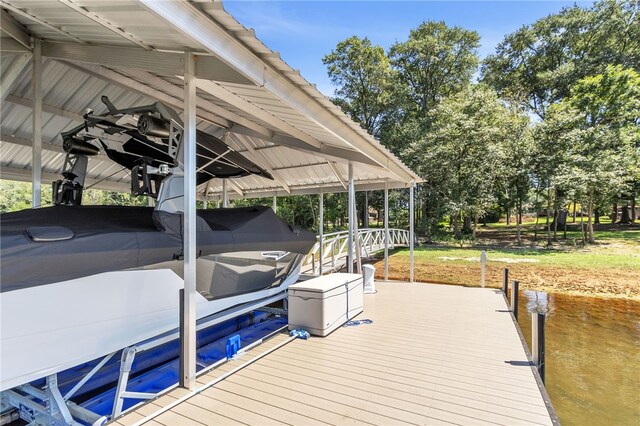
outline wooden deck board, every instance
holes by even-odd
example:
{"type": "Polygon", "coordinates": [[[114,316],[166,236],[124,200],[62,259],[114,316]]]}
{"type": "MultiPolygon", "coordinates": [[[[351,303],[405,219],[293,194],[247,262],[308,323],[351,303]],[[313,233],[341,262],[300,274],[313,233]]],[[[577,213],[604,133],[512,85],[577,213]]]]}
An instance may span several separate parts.
{"type": "MultiPolygon", "coordinates": [[[[550,425],[552,421],[530,368],[526,356],[502,295],[494,290],[422,284],[378,283],[378,294],[365,296],[365,312],[359,317],[372,319],[374,324],[342,328],[324,338],[312,337],[309,341],[295,340],[234,374],[155,419],[156,424],[246,424],[261,425],[290,424],[300,425],[323,424],[496,424],[500,425],[529,424],[550,425]]],[[[238,358],[198,378],[198,386],[209,382],[286,340],[284,333],[238,358]]],[[[117,424],[124,426],[131,424],[186,393],[177,389],[162,398],[118,420],[117,424]]]]}

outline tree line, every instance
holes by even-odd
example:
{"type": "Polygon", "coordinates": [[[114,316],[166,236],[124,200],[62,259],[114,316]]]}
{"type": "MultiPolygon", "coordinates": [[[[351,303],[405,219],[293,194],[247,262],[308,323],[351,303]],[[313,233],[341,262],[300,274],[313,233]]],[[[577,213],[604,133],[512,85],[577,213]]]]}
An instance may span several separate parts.
{"type": "MultiPolygon", "coordinates": [[[[419,229],[431,240],[443,231],[443,222],[459,240],[465,232],[474,235],[478,224],[488,216],[505,214],[519,224],[525,212],[545,213],[548,244],[553,240],[559,227],[565,226],[570,206],[580,205],[587,220],[582,233],[584,243],[596,241],[592,225],[601,215],[609,212],[614,220],[629,223],[635,221],[635,203],[640,187],[640,17],[638,1],[604,0],[587,7],[571,6],[523,27],[505,37],[492,54],[482,60],[478,54],[481,36],[475,31],[428,20],[409,32],[408,38],[385,49],[372,43],[368,38],[349,37],[323,58],[332,82],[336,86],[334,103],[412,168],[426,181],[418,187],[419,229]],[[617,206],[623,206],[620,218],[617,206]]],[[[521,242],[519,225],[516,239],[521,242]]]]}

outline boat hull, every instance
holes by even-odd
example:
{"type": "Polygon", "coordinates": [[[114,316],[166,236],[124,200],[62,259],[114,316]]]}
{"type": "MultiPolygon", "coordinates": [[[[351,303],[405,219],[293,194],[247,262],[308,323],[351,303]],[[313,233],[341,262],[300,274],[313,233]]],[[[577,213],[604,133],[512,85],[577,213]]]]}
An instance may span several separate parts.
{"type": "MultiPolygon", "coordinates": [[[[33,381],[95,359],[178,328],[179,312],[179,290],[183,288],[185,282],[172,269],[163,268],[108,272],[47,285],[0,293],[0,365],[2,372],[0,379],[0,391],[33,381]]],[[[282,294],[299,277],[299,263],[282,280],[267,288],[209,300],[200,293],[196,294],[197,318],[202,318],[231,309],[236,306],[282,294]]]]}

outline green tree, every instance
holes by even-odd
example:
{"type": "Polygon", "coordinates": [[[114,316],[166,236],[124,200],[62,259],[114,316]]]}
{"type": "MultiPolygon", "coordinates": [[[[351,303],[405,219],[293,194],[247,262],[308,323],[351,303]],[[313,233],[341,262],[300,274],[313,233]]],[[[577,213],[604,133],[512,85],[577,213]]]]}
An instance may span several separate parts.
{"type": "Polygon", "coordinates": [[[567,187],[571,187],[586,200],[588,220],[587,227],[588,239],[590,243],[595,242],[592,219],[596,202],[603,197],[610,198],[621,192],[628,191],[633,184],[638,174],[638,147],[640,147],[640,73],[618,66],[607,66],[604,73],[581,79],[573,88],[569,97],[549,109],[547,119],[542,126],[543,132],[543,142],[559,145],[563,154],[562,160],[554,174],[557,181],[563,183],[567,187]]]}
{"type": "Polygon", "coordinates": [[[480,38],[477,32],[464,29],[460,27],[449,27],[443,22],[426,21],[416,28],[411,30],[407,41],[395,43],[390,49],[389,55],[393,67],[397,70],[401,94],[405,96],[404,111],[410,115],[422,116],[436,106],[441,99],[455,94],[468,85],[479,64],[477,50],[480,44],[480,38]]]}
{"type": "Polygon", "coordinates": [[[382,47],[372,45],[368,38],[361,39],[355,35],[345,40],[340,42],[331,53],[323,57],[323,63],[327,66],[328,74],[333,84],[337,87],[334,102],[355,121],[359,123],[372,135],[378,136],[380,129],[385,117],[394,107],[391,89],[392,81],[392,72],[389,60],[382,47]]]}
{"type": "Polygon", "coordinates": [[[521,127],[521,119],[514,120],[512,114],[503,104],[492,90],[482,85],[473,85],[467,89],[441,101],[429,115],[431,131],[423,133],[422,137],[414,139],[405,153],[405,158],[411,159],[411,165],[425,180],[427,190],[433,191],[432,196],[438,198],[438,202],[450,217],[455,235],[458,240],[462,237],[460,222],[465,217],[473,223],[472,233],[475,232],[478,220],[496,201],[496,194],[503,178],[503,166],[506,160],[505,147],[507,139],[514,136],[514,123],[521,127]]]}
{"type": "Polygon", "coordinates": [[[576,5],[562,9],[559,13],[550,15],[509,35],[497,46],[496,53],[486,58],[482,67],[482,80],[492,86],[505,98],[518,101],[543,119],[549,106],[569,96],[573,85],[585,76],[601,74],[609,64],[618,64],[640,71],[640,21],[639,4],[638,0],[628,1],[606,0],[595,3],[590,9],[576,5]]]}

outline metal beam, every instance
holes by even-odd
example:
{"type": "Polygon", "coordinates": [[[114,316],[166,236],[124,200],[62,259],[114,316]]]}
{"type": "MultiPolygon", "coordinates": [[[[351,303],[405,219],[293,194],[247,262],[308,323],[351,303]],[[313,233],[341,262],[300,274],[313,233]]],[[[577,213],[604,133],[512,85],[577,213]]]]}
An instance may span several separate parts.
{"type": "Polygon", "coordinates": [[[87,44],[87,42],[64,30],[51,24],[36,16],[28,12],[28,10],[24,10],[11,4],[11,3],[5,0],[0,0],[0,6],[9,10],[38,24],[43,26],[78,43],[83,44],[87,44]]]}
{"type": "Polygon", "coordinates": [[[41,204],[41,185],[42,163],[42,100],[43,96],[42,91],[42,71],[43,67],[42,62],[41,47],[41,43],[40,39],[34,39],[32,74],[32,92],[34,96],[33,102],[32,119],[33,138],[32,153],[32,208],[39,208],[41,204]]]}
{"type": "MultiPolygon", "coordinates": [[[[33,145],[32,139],[25,138],[12,136],[7,134],[0,134],[0,142],[23,146],[31,148],[33,145]]],[[[47,143],[43,143],[41,147],[45,150],[58,153],[64,153],[62,146],[47,143]]]]}
{"type": "Polygon", "coordinates": [[[225,179],[226,182],[227,180],[228,185],[237,193],[240,195],[240,198],[244,198],[244,190],[232,179],[225,179]]]}
{"type": "MultiPolygon", "coordinates": [[[[86,188],[90,186],[95,189],[118,192],[130,192],[131,188],[129,182],[121,182],[107,179],[100,181],[100,179],[90,178],[85,178],[85,184],[86,188]]],[[[32,175],[31,168],[17,168],[3,165],[0,168],[0,179],[12,180],[17,181],[30,182],[32,175]]],[[[42,171],[42,181],[53,181],[61,179],[61,175],[54,172],[42,171]]]]}
{"type": "MultiPolygon", "coordinates": [[[[172,77],[181,76],[184,65],[184,58],[183,54],[173,52],[144,50],[133,47],[111,46],[86,46],[65,42],[48,42],[43,44],[43,55],[55,59],[80,62],[113,67],[123,67],[148,71],[153,73],[172,77]]],[[[252,82],[238,73],[218,58],[207,53],[197,56],[197,78],[232,83],[236,84],[253,85],[252,82]]]]}
{"type": "Polygon", "coordinates": [[[259,161],[260,165],[269,172],[270,172],[276,182],[277,182],[290,194],[291,190],[285,179],[282,177],[278,171],[274,169],[270,162],[265,155],[259,151],[257,151],[248,143],[241,138],[234,139],[247,149],[247,151],[257,157],[262,161],[259,161]]]}
{"type": "Polygon", "coordinates": [[[0,55],[4,57],[5,56],[9,56],[26,53],[31,53],[31,49],[25,47],[20,43],[13,39],[9,38],[4,38],[0,44],[0,55]]]}
{"type": "Polygon", "coordinates": [[[327,163],[339,181],[342,186],[346,191],[347,187],[347,183],[344,180],[342,176],[337,169],[337,165],[336,163],[332,161],[328,161],[327,163]]]}
{"type": "Polygon", "coordinates": [[[320,141],[277,117],[252,103],[231,92],[223,87],[211,81],[207,81],[199,80],[197,84],[199,88],[221,100],[243,111],[285,133],[303,142],[316,148],[320,148],[322,145],[320,141]]]}
{"type": "Polygon", "coordinates": [[[30,50],[31,50],[31,36],[25,27],[14,19],[9,13],[4,10],[0,10],[0,19],[1,25],[0,29],[5,33],[21,44],[21,45],[30,50]]]}
{"type": "MultiPolygon", "coordinates": [[[[271,130],[235,113],[231,112],[224,108],[212,102],[205,99],[199,98],[198,103],[199,106],[198,111],[206,110],[208,112],[216,115],[227,121],[227,129],[237,125],[241,125],[250,128],[252,133],[265,137],[272,137],[273,133],[271,130]]],[[[145,71],[133,69],[122,69],[122,72],[133,77],[137,80],[142,81],[151,86],[158,88],[169,95],[179,99],[181,95],[179,94],[180,90],[177,86],[163,79],[145,71]]]]}
{"type": "Polygon", "coordinates": [[[184,260],[184,292],[181,323],[182,329],[181,353],[182,367],[180,385],[190,390],[196,386],[196,256],[196,149],[196,101],[195,64],[194,55],[188,51],[185,55],[184,84],[184,134],[183,141],[184,189],[183,205],[184,225],[183,246],[184,260]]]}
{"type": "MultiPolygon", "coordinates": [[[[79,64],[72,62],[63,61],[65,65],[100,79],[127,89],[142,95],[150,97],[167,105],[180,110],[184,110],[184,102],[159,90],[154,89],[130,78],[116,72],[103,67],[90,64],[79,64]]],[[[228,127],[232,124],[220,117],[205,111],[197,110],[197,116],[201,119],[215,125],[222,127],[228,127]]]]}
{"type": "Polygon", "coordinates": [[[194,5],[177,0],[140,0],[144,5],[188,36],[237,70],[256,84],[263,87],[309,119],[362,152],[380,165],[387,168],[401,179],[408,182],[418,178],[397,160],[391,158],[391,154],[369,137],[364,136],[360,129],[356,130],[349,121],[338,116],[324,104],[291,80],[269,66],[245,45],[194,5]]]}
{"type": "Polygon", "coordinates": [[[29,53],[15,58],[9,67],[0,77],[0,98],[3,102],[6,97],[13,89],[16,83],[23,74],[30,61],[31,56],[29,53]]]}
{"type": "MultiPolygon", "coordinates": [[[[346,192],[342,186],[334,184],[324,184],[320,185],[314,184],[303,184],[301,185],[290,185],[291,191],[290,195],[311,195],[318,194],[321,190],[325,193],[341,193],[346,192]]],[[[387,181],[390,189],[407,189],[407,184],[400,181],[389,181],[382,179],[366,181],[369,183],[362,183],[362,181],[355,186],[356,190],[361,191],[365,190],[370,191],[379,190],[383,190],[387,181]]],[[[267,187],[256,189],[245,189],[242,196],[234,193],[229,196],[230,199],[237,199],[242,198],[249,199],[270,197],[281,189],[279,187],[267,187]]],[[[212,196],[217,196],[221,197],[222,193],[221,189],[210,188],[209,193],[212,196]]],[[[200,188],[198,193],[201,198],[204,193],[204,183],[200,188]]]]}
{"type": "Polygon", "coordinates": [[[69,7],[89,19],[97,23],[103,27],[113,32],[139,46],[147,50],[153,50],[153,48],[132,34],[113,24],[107,19],[75,3],[71,0],[57,0],[61,3],[69,7]]]}
{"type": "MultiPolygon", "coordinates": [[[[84,120],[83,115],[73,112],[69,111],[43,103],[42,106],[42,111],[47,113],[61,117],[67,118],[79,122],[83,122],[84,120]]],[[[29,108],[32,108],[33,104],[33,100],[28,98],[19,97],[14,95],[7,95],[4,100],[11,103],[29,108]]]]}
{"type": "Polygon", "coordinates": [[[358,151],[343,148],[329,145],[323,143],[319,148],[311,145],[299,139],[285,135],[279,134],[274,134],[270,137],[265,137],[254,132],[242,126],[235,126],[230,129],[233,133],[242,134],[253,137],[282,146],[298,150],[306,151],[330,160],[349,161],[353,161],[378,167],[382,167],[378,163],[372,160],[365,155],[358,151]]]}

